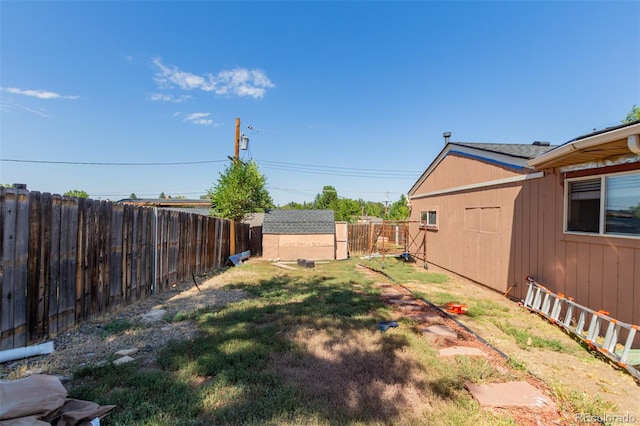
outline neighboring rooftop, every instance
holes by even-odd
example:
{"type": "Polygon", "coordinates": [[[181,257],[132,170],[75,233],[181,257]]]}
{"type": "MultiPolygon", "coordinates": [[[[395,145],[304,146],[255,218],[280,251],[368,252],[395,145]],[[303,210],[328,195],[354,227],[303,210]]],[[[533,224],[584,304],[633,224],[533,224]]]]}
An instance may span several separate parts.
{"type": "Polygon", "coordinates": [[[242,223],[245,223],[250,225],[250,227],[261,226],[263,225],[265,213],[247,213],[242,220],[242,223]]]}
{"type": "Polygon", "coordinates": [[[526,159],[532,159],[541,155],[557,147],[555,145],[551,145],[547,142],[535,142],[531,144],[508,144],[484,143],[450,142],[450,145],[457,145],[500,154],[526,159]]]}
{"type": "Polygon", "coordinates": [[[265,212],[263,226],[263,234],[335,234],[335,227],[334,212],[331,210],[291,210],[276,209],[265,212]]]}
{"type": "Polygon", "coordinates": [[[211,208],[211,201],[207,199],[206,200],[200,199],[177,199],[171,198],[149,199],[138,199],[140,198],[132,199],[130,198],[118,200],[118,203],[142,206],[185,208],[211,208]]]}

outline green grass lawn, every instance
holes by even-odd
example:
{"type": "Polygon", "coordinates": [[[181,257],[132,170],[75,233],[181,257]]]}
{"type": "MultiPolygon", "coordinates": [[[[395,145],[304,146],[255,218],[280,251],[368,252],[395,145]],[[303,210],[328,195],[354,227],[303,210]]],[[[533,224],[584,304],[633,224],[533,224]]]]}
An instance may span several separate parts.
{"type": "MultiPolygon", "coordinates": [[[[86,366],[76,371],[70,397],[90,400],[102,405],[115,404],[118,408],[104,419],[104,424],[121,425],[306,424],[317,425],[372,424],[507,425],[513,422],[507,414],[499,415],[481,409],[463,388],[465,382],[480,383],[510,379],[512,374],[526,374],[515,367],[508,373],[498,371],[486,360],[461,357],[450,360],[438,358],[436,349],[402,319],[398,328],[380,334],[377,323],[390,317],[390,308],[382,303],[378,291],[366,277],[355,269],[355,260],[317,264],[316,269],[283,270],[266,263],[250,263],[229,270],[221,276],[228,288],[244,289],[252,297],[222,308],[183,313],[170,321],[194,321],[201,330],[197,338],[170,343],[159,355],[157,369],[141,369],[133,363],[122,365],[86,366]]],[[[444,283],[445,276],[424,271],[397,268],[397,274],[409,274],[412,281],[444,283]]]]}

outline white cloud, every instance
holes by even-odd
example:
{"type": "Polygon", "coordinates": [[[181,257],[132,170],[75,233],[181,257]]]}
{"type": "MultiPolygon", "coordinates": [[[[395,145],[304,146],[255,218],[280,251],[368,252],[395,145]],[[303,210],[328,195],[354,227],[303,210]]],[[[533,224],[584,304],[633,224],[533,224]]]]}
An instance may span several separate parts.
{"type": "Polygon", "coordinates": [[[255,98],[262,98],[266,92],[267,89],[275,87],[266,74],[262,70],[256,69],[251,70],[244,68],[237,68],[230,70],[224,70],[215,75],[210,73],[202,76],[183,71],[174,66],[170,67],[163,64],[160,58],[154,58],[153,62],[159,70],[155,73],[154,80],[160,88],[168,89],[176,86],[184,90],[201,90],[205,92],[212,92],[219,95],[249,96],[255,98]]]}
{"type": "Polygon", "coordinates": [[[149,95],[149,99],[152,101],[170,102],[175,103],[180,103],[188,99],[192,99],[192,96],[188,95],[183,95],[176,97],[169,94],[153,93],[149,95]]]}
{"type": "Polygon", "coordinates": [[[11,87],[7,88],[1,88],[2,90],[13,94],[17,94],[34,97],[41,99],[78,99],[80,96],[59,95],[58,93],[44,90],[23,90],[18,88],[11,87]]]}
{"type": "MultiPolygon", "coordinates": [[[[216,127],[220,125],[219,123],[215,123],[212,119],[208,118],[212,113],[205,113],[199,112],[195,113],[188,114],[184,116],[183,121],[188,122],[199,125],[208,125],[216,127]]],[[[181,115],[179,112],[173,115],[181,115]]]]}
{"type": "Polygon", "coordinates": [[[7,112],[13,112],[17,108],[24,110],[42,117],[48,118],[50,117],[45,111],[47,110],[42,109],[38,110],[27,107],[23,105],[13,103],[9,103],[4,101],[0,101],[0,111],[7,112]]]}

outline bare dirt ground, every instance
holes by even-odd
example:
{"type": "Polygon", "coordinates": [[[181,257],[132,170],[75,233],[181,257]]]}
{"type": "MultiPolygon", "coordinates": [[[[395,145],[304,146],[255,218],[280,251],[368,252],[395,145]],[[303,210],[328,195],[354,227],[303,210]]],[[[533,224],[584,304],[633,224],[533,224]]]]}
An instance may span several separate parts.
{"type": "MultiPolygon", "coordinates": [[[[220,306],[240,300],[246,296],[241,290],[221,290],[226,281],[225,275],[220,275],[199,283],[199,290],[191,282],[179,285],[157,296],[136,303],[117,312],[84,324],[68,332],[58,334],[54,339],[55,352],[49,355],[0,364],[0,379],[14,379],[34,373],[41,373],[61,376],[64,380],[70,376],[73,369],[89,363],[109,362],[116,358],[115,351],[134,348],[139,351],[131,356],[144,368],[154,368],[157,352],[171,340],[187,339],[197,334],[198,326],[190,321],[169,322],[165,321],[146,322],[142,318],[153,309],[165,309],[164,319],[200,308],[220,306]],[[134,325],[121,333],[107,333],[106,328],[115,321],[125,321],[134,325]]],[[[515,303],[488,289],[431,265],[430,271],[446,273],[450,278],[446,285],[446,292],[464,297],[488,298],[504,306],[508,313],[509,321],[517,326],[534,328],[537,335],[558,340],[573,350],[561,353],[546,349],[520,348],[513,339],[489,322],[464,316],[455,317],[500,351],[522,362],[531,374],[526,380],[546,394],[551,396],[553,386],[614,402],[618,408],[612,415],[632,415],[640,423],[640,386],[628,375],[589,353],[563,332],[515,303]]],[[[527,409],[509,411],[522,424],[566,424],[558,421],[561,413],[537,413],[527,409]]],[[[482,343],[464,329],[443,317],[441,322],[456,330],[461,338],[457,345],[483,347],[482,343]]],[[[425,303],[420,313],[416,312],[414,307],[398,305],[396,312],[397,317],[414,314],[437,314],[425,303]]],[[[327,347],[327,342],[320,337],[315,344],[300,329],[294,339],[313,343],[320,356],[327,347]]],[[[498,353],[492,352],[489,358],[502,371],[508,372],[510,367],[498,353]]],[[[413,290],[426,292],[429,284],[403,283],[413,290]]],[[[304,379],[309,372],[289,371],[291,377],[304,379]]],[[[445,337],[435,342],[442,347],[451,346],[445,337]]],[[[389,281],[379,280],[382,289],[390,287],[389,281]]],[[[319,384],[329,384],[318,379],[319,384]]],[[[422,379],[415,377],[416,383],[422,379]]]]}
{"type": "Polygon", "coordinates": [[[186,340],[196,335],[198,331],[197,325],[188,320],[172,322],[166,320],[178,314],[191,312],[200,308],[221,306],[241,300],[246,296],[241,290],[221,290],[222,280],[218,277],[214,277],[198,285],[199,289],[191,283],[176,285],[161,294],[134,303],[114,313],[108,314],[63,333],[59,333],[52,339],[55,350],[52,354],[0,364],[0,379],[14,379],[37,373],[57,375],[65,382],[69,379],[74,369],[89,364],[108,362],[120,357],[114,352],[130,349],[138,350],[130,355],[142,368],[155,368],[155,362],[158,352],[171,340],[186,340]],[[131,325],[121,332],[110,332],[108,327],[119,322],[131,325]],[[148,320],[144,317],[153,310],[164,310],[159,320],[148,320]]]}
{"type": "MultiPolygon", "coordinates": [[[[463,315],[455,316],[459,321],[467,326],[500,351],[522,362],[529,372],[549,385],[571,392],[578,392],[591,398],[597,398],[615,403],[617,412],[607,414],[625,416],[635,419],[640,424],[640,385],[626,372],[616,368],[612,364],[581,347],[579,343],[558,327],[552,325],[544,319],[502,296],[496,292],[431,264],[428,270],[445,274],[449,277],[445,292],[461,296],[459,302],[475,298],[489,299],[505,307],[509,323],[517,327],[535,330],[535,335],[560,341],[569,351],[557,352],[549,349],[533,348],[523,349],[516,344],[515,339],[506,334],[490,322],[463,315]]],[[[411,289],[417,291],[424,291],[428,289],[428,284],[407,284],[411,289]]]]}

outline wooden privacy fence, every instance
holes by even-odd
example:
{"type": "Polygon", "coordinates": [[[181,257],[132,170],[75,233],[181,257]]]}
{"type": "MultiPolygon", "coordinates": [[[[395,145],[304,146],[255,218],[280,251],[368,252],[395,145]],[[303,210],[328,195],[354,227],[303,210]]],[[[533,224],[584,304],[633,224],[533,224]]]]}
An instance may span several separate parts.
{"type": "MultiPolygon", "coordinates": [[[[68,329],[76,324],[163,290],[175,283],[191,280],[192,276],[213,271],[224,266],[230,254],[230,221],[196,214],[86,199],[74,198],[29,191],[25,189],[0,188],[0,351],[24,346],[68,329]]],[[[249,225],[235,223],[235,246],[237,252],[249,250],[249,225]]]]}
{"type": "Polygon", "coordinates": [[[376,223],[360,223],[348,225],[348,242],[350,255],[370,255],[372,250],[379,250],[382,246],[382,241],[384,238],[384,242],[387,247],[395,246],[402,247],[406,244],[407,234],[401,221],[394,222],[376,223]]]}

